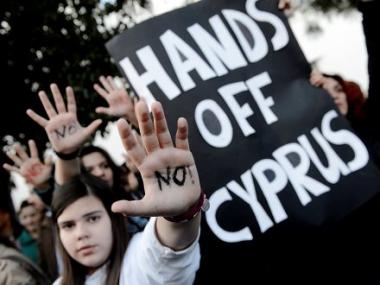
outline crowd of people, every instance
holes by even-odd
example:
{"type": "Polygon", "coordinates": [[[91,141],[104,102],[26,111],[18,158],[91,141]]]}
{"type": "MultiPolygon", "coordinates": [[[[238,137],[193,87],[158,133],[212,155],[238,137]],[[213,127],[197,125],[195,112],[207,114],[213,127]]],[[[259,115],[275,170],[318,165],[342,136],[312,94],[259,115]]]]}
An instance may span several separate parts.
{"type": "MultiPolygon", "coordinates": [[[[124,90],[115,86],[111,78],[99,77],[105,89],[95,84],[95,89],[109,101],[108,114],[122,116],[114,106],[120,107],[120,98],[128,97],[126,103],[133,107],[130,122],[135,122],[140,134],[133,130],[123,117],[116,123],[128,158],[128,165],[117,166],[105,149],[86,143],[91,134],[95,132],[101,121],[96,120],[86,127],[82,127],[77,119],[75,97],[71,87],[66,88],[66,104],[56,84],[51,85],[54,103],[50,101],[43,90],[38,94],[49,118],[43,117],[31,110],[26,113],[45,130],[56,156],[54,167],[48,157],[43,163],[39,157],[35,142],[29,140],[29,152],[20,145],[16,144],[8,155],[13,164],[4,164],[5,169],[21,174],[33,188],[33,198],[22,202],[18,213],[19,221],[24,228],[16,238],[11,230],[2,233],[14,255],[20,256],[17,247],[28,261],[28,271],[22,284],[30,284],[37,272],[42,279],[35,279],[38,284],[115,284],[119,282],[123,284],[192,284],[200,261],[199,239],[200,211],[206,200],[201,188],[194,159],[189,149],[187,121],[183,118],[178,118],[178,127],[174,143],[168,130],[164,112],[160,103],[152,104],[153,120],[149,116],[148,107],[144,101],[133,104],[124,90]],[[174,178],[169,184],[160,180],[170,170],[174,178]]],[[[10,272],[6,284],[15,284],[16,279],[10,272]]]]}
{"type": "MultiPolygon", "coordinates": [[[[0,206],[0,284],[193,284],[201,259],[199,243],[201,213],[207,203],[207,199],[201,188],[194,157],[189,149],[187,120],[178,118],[177,132],[173,141],[168,129],[163,108],[158,101],[151,106],[152,117],[145,101],[134,101],[123,87],[119,87],[111,76],[100,76],[99,83],[94,84],[94,90],[107,101],[108,107],[97,107],[95,113],[118,117],[117,127],[126,153],[126,164],[117,165],[106,150],[88,142],[101,123],[100,119],[95,120],[87,126],[82,126],[79,121],[75,96],[72,87],[66,87],[64,97],[56,84],[51,84],[52,101],[43,90],[38,94],[47,118],[29,109],[26,114],[45,130],[55,156],[41,160],[35,141],[30,139],[26,148],[17,142],[7,154],[9,161],[3,165],[5,170],[19,173],[33,189],[29,198],[22,202],[17,212],[19,226],[12,217],[12,210],[0,206]],[[169,174],[174,179],[164,179],[169,174]]],[[[335,74],[326,74],[314,69],[310,75],[310,84],[327,91],[341,114],[346,117],[353,129],[366,144],[376,164],[380,166],[379,132],[377,126],[379,101],[377,82],[377,44],[374,39],[375,1],[360,1],[359,8],[362,13],[369,58],[370,89],[366,97],[358,85],[335,74]]],[[[291,0],[279,0],[279,9],[291,8],[291,0]]]]}

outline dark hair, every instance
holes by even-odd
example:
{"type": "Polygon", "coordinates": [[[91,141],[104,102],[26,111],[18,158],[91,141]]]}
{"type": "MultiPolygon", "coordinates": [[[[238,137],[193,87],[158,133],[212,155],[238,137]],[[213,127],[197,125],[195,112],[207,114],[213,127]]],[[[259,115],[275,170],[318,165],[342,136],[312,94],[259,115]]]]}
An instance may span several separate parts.
{"type": "Polygon", "coordinates": [[[363,120],[365,116],[364,106],[366,99],[359,85],[354,82],[343,79],[340,75],[334,74],[327,74],[323,73],[324,76],[332,78],[338,82],[341,86],[343,91],[346,95],[346,98],[348,107],[348,111],[347,116],[351,123],[357,123],[353,120],[363,120]]]}
{"type": "Polygon", "coordinates": [[[30,206],[35,207],[35,205],[27,200],[23,200],[20,205],[18,212],[18,216],[21,213],[22,209],[23,209],[30,206]]]}
{"type": "MultiPolygon", "coordinates": [[[[52,207],[53,217],[57,234],[59,237],[59,229],[57,223],[57,219],[67,207],[79,199],[88,196],[93,196],[97,198],[101,201],[109,216],[111,221],[113,237],[113,242],[107,270],[108,271],[106,283],[108,285],[118,284],[119,280],[122,263],[129,239],[126,226],[126,222],[121,214],[116,214],[111,211],[111,204],[115,201],[114,196],[105,182],[98,178],[87,175],[81,175],[72,181],[61,186],[57,186],[53,196],[52,207]]],[[[75,285],[84,284],[87,272],[86,267],[80,264],[69,256],[64,248],[60,239],[58,239],[58,246],[62,256],[63,262],[63,266],[62,285],[75,285]]]]}

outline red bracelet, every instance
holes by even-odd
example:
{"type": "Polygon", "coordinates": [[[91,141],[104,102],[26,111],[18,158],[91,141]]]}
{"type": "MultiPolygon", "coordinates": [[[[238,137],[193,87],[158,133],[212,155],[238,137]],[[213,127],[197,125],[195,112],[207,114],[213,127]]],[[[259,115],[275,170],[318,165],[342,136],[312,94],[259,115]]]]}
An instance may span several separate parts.
{"type": "Polygon", "coordinates": [[[183,223],[189,221],[195,217],[197,216],[197,215],[201,210],[206,211],[208,210],[210,206],[206,196],[204,192],[202,190],[199,198],[198,201],[185,212],[182,214],[175,216],[167,217],[163,217],[167,220],[171,222],[179,223],[183,223]]]}

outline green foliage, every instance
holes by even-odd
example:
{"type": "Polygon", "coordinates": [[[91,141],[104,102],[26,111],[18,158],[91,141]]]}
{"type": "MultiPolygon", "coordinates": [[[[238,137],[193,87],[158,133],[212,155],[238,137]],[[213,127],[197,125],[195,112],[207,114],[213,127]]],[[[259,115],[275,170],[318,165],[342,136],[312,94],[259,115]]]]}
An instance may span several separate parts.
{"type": "Polygon", "coordinates": [[[101,74],[110,75],[117,75],[118,71],[112,62],[104,46],[107,41],[115,35],[127,28],[125,23],[134,21],[125,11],[120,10],[126,1],[119,0],[112,4],[101,5],[98,0],[1,0],[0,5],[0,45],[2,49],[0,56],[0,64],[2,77],[1,84],[2,111],[0,120],[1,124],[1,138],[9,134],[21,141],[25,138],[37,139],[40,145],[47,140],[44,130],[25,115],[26,108],[31,108],[45,116],[36,92],[42,89],[50,93],[49,83],[56,82],[64,93],[64,86],[70,85],[74,87],[77,98],[80,122],[86,125],[97,116],[94,112],[95,107],[104,104],[103,100],[94,91],[92,86],[101,74]],[[104,16],[117,10],[123,19],[116,27],[106,28],[104,16]]]}

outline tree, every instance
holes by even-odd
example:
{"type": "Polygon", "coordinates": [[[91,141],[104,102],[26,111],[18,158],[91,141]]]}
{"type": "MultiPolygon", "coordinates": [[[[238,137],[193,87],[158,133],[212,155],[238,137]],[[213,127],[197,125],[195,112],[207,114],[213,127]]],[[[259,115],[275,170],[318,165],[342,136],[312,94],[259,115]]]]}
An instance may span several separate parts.
{"type": "MultiPolygon", "coordinates": [[[[3,0],[0,3],[0,45],[3,50],[0,54],[0,65],[3,76],[1,97],[3,101],[0,122],[1,138],[8,134],[21,142],[25,138],[32,138],[37,140],[40,147],[47,140],[43,130],[28,118],[25,113],[27,108],[32,108],[43,114],[42,107],[37,95],[38,90],[49,90],[49,83],[56,82],[62,89],[67,85],[72,85],[76,93],[79,109],[79,114],[82,124],[86,124],[95,118],[94,108],[103,104],[102,100],[93,90],[92,86],[100,74],[118,74],[116,67],[112,62],[104,46],[109,39],[127,28],[127,24],[133,23],[131,16],[122,8],[126,3],[137,2],[144,5],[145,1],[117,1],[113,4],[100,4],[98,0],[25,0],[21,1],[3,0]],[[105,21],[105,16],[118,11],[119,17],[123,19],[114,28],[107,28],[105,21]]],[[[3,144],[9,141],[9,135],[6,140],[3,139],[3,144]]]]}

